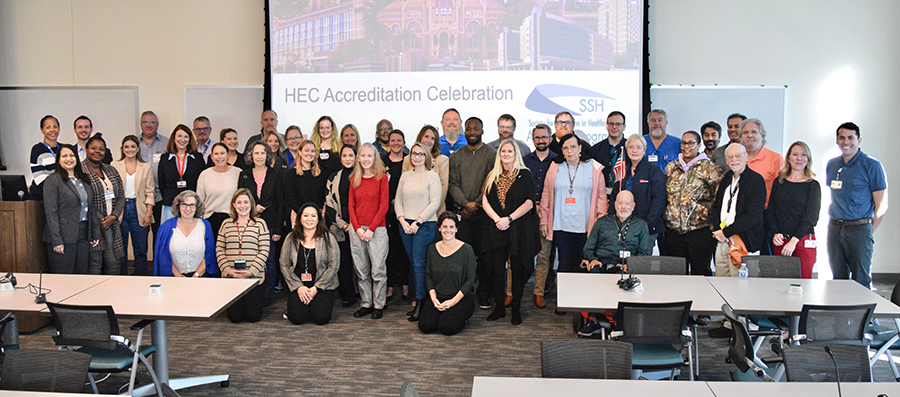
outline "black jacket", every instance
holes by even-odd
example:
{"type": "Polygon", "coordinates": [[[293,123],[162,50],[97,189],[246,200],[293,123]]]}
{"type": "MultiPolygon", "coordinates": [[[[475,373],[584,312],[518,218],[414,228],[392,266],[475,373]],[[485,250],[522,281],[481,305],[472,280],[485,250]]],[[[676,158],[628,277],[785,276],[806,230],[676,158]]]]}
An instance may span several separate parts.
{"type": "Polygon", "coordinates": [[[199,153],[187,154],[185,168],[183,176],[179,175],[177,167],[177,160],[175,155],[170,153],[163,153],[158,166],[158,176],[157,180],[159,189],[162,195],[162,205],[171,206],[175,197],[182,192],[186,190],[196,191],[200,173],[206,168],[206,164],[199,153]],[[178,181],[183,180],[187,183],[182,187],[178,187],[178,181]]]}
{"type": "MultiPolygon", "coordinates": [[[[746,166],[739,179],[739,189],[733,203],[736,212],[735,221],[729,226],[722,229],[726,237],[736,235],[740,236],[749,252],[759,251],[765,246],[763,221],[767,190],[763,177],[746,166]]],[[[735,174],[730,169],[723,177],[718,187],[715,200],[709,214],[712,231],[720,230],[721,214],[721,207],[727,204],[726,196],[735,174]]]]}
{"type": "Polygon", "coordinates": [[[260,216],[268,224],[271,235],[281,234],[282,221],[283,215],[283,196],[282,177],[277,171],[270,167],[267,167],[266,175],[261,190],[261,194],[257,195],[257,186],[254,178],[252,169],[246,169],[241,171],[238,181],[238,189],[243,188],[250,190],[257,204],[261,205],[266,208],[260,216]]]}

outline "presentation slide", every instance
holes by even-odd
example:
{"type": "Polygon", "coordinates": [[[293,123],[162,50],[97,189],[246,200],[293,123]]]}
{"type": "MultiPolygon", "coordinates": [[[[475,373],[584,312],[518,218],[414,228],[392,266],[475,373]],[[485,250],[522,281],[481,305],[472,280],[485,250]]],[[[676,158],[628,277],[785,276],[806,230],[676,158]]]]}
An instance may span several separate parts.
{"type": "Polygon", "coordinates": [[[577,134],[592,144],[606,138],[605,116],[613,110],[624,112],[633,132],[639,131],[642,89],[643,18],[644,0],[539,1],[535,0],[269,0],[271,74],[271,106],[279,114],[279,131],[296,124],[308,135],[319,116],[330,115],[339,128],[349,123],[359,128],[362,142],[373,142],[377,121],[388,118],[396,129],[403,130],[411,144],[421,127],[429,123],[439,129],[443,110],[457,108],[463,120],[474,116],[484,120],[484,142],[497,139],[496,121],[501,114],[510,113],[517,121],[516,137],[530,144],[530,130],[540,122],[552,126],[555,113],[567,111],[574,115],[577,134]]]}

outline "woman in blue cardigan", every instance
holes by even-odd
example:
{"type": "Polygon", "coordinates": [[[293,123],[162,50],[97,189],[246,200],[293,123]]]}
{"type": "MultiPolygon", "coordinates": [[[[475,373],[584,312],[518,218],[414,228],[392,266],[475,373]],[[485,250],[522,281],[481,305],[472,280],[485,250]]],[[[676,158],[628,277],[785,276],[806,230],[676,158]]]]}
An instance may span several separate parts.
{"type": "Polygon", "coordinates": [[[665,176],[659,168],[645,160],[646,141],[641,135],[633,134],[626,140],[625,147],[627,155],[626,177],[621,181],[621,187],[618,183],[613,189],[612,197],[616,197],[620,190],[630,190],[634,197],[634,207],[633,214],[639,218],[643,219],[648,225],[651,244],[657,239],[657,235],[662,234],[666,228],[662,217],[666,207],[665,176]]]}
{"type": "Polygon", "coordinates": [[[154,276],[199,277],[219,277],[219,272],[215,250],[216,236],[209,222],[199,217],[203,212],[203,205],[195,191],[188,190],[180,193],[173,199],[172,212],[175,217],[163,222],[158,231],[154,254],[154,276]]]}

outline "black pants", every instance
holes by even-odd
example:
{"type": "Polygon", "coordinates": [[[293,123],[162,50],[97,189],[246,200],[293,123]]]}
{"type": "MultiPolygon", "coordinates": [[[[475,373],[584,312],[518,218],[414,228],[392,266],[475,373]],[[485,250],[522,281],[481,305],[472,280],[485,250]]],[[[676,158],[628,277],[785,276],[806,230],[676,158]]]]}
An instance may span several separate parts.
{"type": "Polygon", "coordinates": [[[387,217],[387,227],[389,243],[388,254],[386,261],[387,269],[387,287],[393,287],[399,285],[409,285],[410,273],[410,262],[401,238],[399,230],[400,226],[396,216],[389,213],[387,217]]]}
{"type": "Polygon", "coordinates": [[[260,320],[263,314],[263,307],[264,285],[256,285],[253,289],[227,309],[227,316],[230,321],[234,323],[247,322],[254,323],[260,320]]]}
{"type": "Polygon", "coordinates": [[[331,320],[333,311],[334,299],[334,290],[319,290],[309,305],[303,303],[300,299],[296,290],[289,292],[287,300],[287,317],[293,324],[298,325],[308,321],[308,320],[320,325],[326,324],[331,320]]]}
{"type": "Polygon", "coordinates": [[[667,230],[665,233],[667,249],[669,256],[682,257],[686,259],[688,267],[688,274],[710,276],[712,275],[710,265],[715,247],[715,241],[709,228],[701,228],[682,234],[680,234],[672,230],[667,230]]]}
{"type": "MultiPolygon", "coordinates": [[[[476,267],[477,297],[490,299],[492,295],[493,287],[491,283],[490,270],[486,265],[484,255],[482,251],[482,231],[486,223],[487,218],[483,210],[478,210],[475,214],[463,219],[459,222],[456,237],[460,240],[472,246],[477,258],[476,267]]],[[[439,239],[440,234],[439,232],[436,234],[439,239]]]]}
{"type": "Polygon", "coordinates": [[[151,224],[152,236],[153,245],[149,247],[148,251],[152,254],[155,250],[156,239],[160,225],[161,221],[162,205],[161,200],[160,202],[156,202],[153,208],[153,215],[154,223],[151,224]]]}
{"type": "Polygon", "coordinates": [[[516,308],[520,307],[522,297],[525,284],[532,274],[534,270],[534,257],[523,257],[510,251],[510,245],[507,245],[490,250],[485,253],[486,261],[491,271],[491,275],[493,290],[493,294],[496,304],[495,309],[500,309],[504,308],[504,300],[506,296],[506,264],[508,259],[512,277],[512,282],[511,289],[513,298],[511,303],[512,307],[516,308]]]}
{"type": "Polygon", "coordinates": [[[230,213],[225,213],[215,212],[208,217],[207,220],[210,224],[212,228],[212,235],[217,236],[220,228],[223,222],[230,217],[230,213]]]}
{"type": "MultiPolygon", "coordinates": [[[[475,301],[471,296],[466,295],[455,305],[449,309],[443,312],[436,309],[430,298],[426,298],[419,317],[418,326],[423,333],[432,333],[438,331],[445,335],[453,335],[458,333],[463,329],[474,312],[475,308],[475,301]]],[[[440,302],[446,300],[439,296],[440,302]]]]}
{"type": "Polygon", "coordinates": [[[48,256],[49,272],[59,274],[87,274],[90,250],[90,244],[88,240],[88,221],[83,221],[78,224],[79,231],[78,234],[78,240],[72,244],[63,244],[64,254],[59,254],[54,251],[51,243],[47,242],[48,256]]]}
{"type": "MultiPolygon", "coordinates": [[[[349,302],[355,302],[357,299],[354,286],[353,275],[354,271],[353,262],[350,250],[350,244],[348,240],[338,242],[341,258],[338,274],[339,285],[338,290],[342,300],[349,302]]],[[[350,232],[354,232],[352,229],[350,232]]]]}

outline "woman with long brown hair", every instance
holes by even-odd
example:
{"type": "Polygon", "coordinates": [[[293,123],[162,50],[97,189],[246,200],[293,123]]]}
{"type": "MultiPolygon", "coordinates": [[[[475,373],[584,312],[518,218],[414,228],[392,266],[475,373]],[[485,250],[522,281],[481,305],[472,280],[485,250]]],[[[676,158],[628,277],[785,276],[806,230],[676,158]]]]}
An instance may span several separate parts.
{"type": "Polygon", "coordinates": [[[253,289],[227,309],[227,317],[234,323],[246,321],[251,323],[259,321],[262,315],[264,293],[265,265],[269,252],[269,231],[265,221],[258,217],[253,196],[249,190],[242,188],[235,192],[231,201],[231,217],[223,222],[216,243],[216,258],[223,278],[249,278],[258,279],[258,283],[253,289]]]}
{"type": "Polygon", "coordinates": [[[338,285],[338,272],[340,260],[340,251],[334,237],[327,231],[321,208],[313,203],[304,203],[301,207],[295,226],[283,245],[280,260],[282,273],[288,286],[287,317],[294,324],[298,325],[310,320],[320,326],[329,322],[332,316],[335,289],[338,285]]]}

